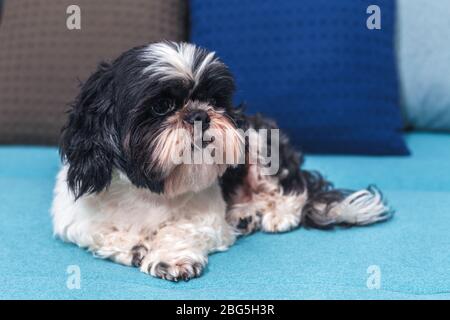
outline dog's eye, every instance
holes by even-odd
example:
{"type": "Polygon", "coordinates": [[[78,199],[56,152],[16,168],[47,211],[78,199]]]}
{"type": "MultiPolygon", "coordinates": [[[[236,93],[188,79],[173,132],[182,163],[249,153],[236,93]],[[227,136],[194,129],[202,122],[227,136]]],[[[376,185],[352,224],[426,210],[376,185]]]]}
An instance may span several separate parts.
{"type": "Polygon", "coordinates": [[[158,116],[162,116],[167,114],[173,110],[175,109],[175,104],[173,101],[165,99],[163,99],[155,102],[151,107],[153,113],[158,116]]]}

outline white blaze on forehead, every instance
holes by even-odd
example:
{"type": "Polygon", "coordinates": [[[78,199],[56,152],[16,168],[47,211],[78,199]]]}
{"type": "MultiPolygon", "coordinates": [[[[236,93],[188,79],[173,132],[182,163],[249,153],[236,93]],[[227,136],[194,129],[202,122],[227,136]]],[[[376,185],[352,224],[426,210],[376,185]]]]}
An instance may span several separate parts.
{"type": "Polygon", "coordinates": [[[195,45],[186,43],[164,42],[157,43],[152,44],[145,48],[142,57],[143,61],[149,61],[150,65],[144,69],[144,73],[149,73],[153,76],[156,76],[165,79],[181,78],[194,81],[196,85],[205,69],[212,64],[220,63],[215,56],[214,51],[204,55],[205,50],[197,47],[195,45]],[[201,58],[203,61],[196,61],[201,58]]]}

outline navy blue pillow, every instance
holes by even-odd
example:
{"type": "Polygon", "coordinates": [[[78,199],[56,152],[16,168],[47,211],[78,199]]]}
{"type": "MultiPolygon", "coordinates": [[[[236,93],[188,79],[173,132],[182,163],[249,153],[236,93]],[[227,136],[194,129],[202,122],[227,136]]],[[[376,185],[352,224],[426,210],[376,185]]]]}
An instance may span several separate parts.
{"type": "Polygon", "coordinates": [[[260,112],[276,119],[278,123],[289,135],[294,143],[308,152],[320,153],[387,154],[405,155],[409,153],[401,135],[402,122],[400,116],[394,37],[395,0],[341,0],[337,1],[323,0],[217,0],[211,1],[191,0],[191,41],[216,52],[231,69],[237,81],[236,103],[244,102],[249,113],[260,112]],[[381,9],[381,30],[369,30],[366,25],[368,6],[377,4],[381,9]]]}

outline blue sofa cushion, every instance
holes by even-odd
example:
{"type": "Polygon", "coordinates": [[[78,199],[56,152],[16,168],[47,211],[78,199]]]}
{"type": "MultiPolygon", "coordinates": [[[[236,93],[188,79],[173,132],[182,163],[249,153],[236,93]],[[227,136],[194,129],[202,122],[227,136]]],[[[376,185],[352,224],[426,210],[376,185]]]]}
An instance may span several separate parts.
{"type": "Polygon", "coordinates": [[[368,227],[329,231],[299,229],[285,234],[257,234],[240,239],[229,251],[212,255],[204,276],[189,282],[173,283],[150,277],[133,268],[94,258],[91,254],[73,245],[64,243],[53,238],[49,211],[55,177],[60,164],[57,150],[53,148],[15,147],[0,147],[0,298],[85,299],[312,299],[326,298],[335,299],[425,299],[450,299],[450,286],[448,248],[450,241],[450,175],[442,173],[450,171],[450,149],[443,147],[450,145],[450,135],[412,134],[406,139],[413,153],[409,157],[313,156],[307,158],[306,164],[308,168],[320,170],[340,187],[359,188],[376,182],[397,212],[394,219],[386,223],[368,227]],[[79,266],[81,274],[81,289],[67,288],[68,268],[73,265],[79,266]],[[380,270],[380,288],[376,290],[367,285],[372,265],[380,270]]]}
{"type": "Polygon", "coordinates": [[[407,154],[407,149],[398,130],[402,127],[398,98],[398,89],[394,45],[394,30],[395,2],[390,0],[375,1],[381,8],[381,30],[369,30],[365,24],[369,16],[365,11],[374,1],[366,0],[359,1],[349,0],[334,1],[324,0],[287,0],[283,1],[267,0],[219,0],[213,1],[191,0],[192,25],[191,41],[216,52],[229,65],[237,80],[236,103],[245,102],[250,113],[261,112],[276,119],[281,127],[286,130],[294,142],[309,152],[373,154],[407,154]]]}

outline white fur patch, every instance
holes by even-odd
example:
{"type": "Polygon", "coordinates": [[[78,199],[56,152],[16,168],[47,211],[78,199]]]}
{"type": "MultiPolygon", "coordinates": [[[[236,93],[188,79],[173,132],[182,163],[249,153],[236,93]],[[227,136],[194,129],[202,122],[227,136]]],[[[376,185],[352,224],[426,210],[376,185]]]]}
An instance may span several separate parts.
{"type": "Polygon", "coordinates": [[[196,60],[200,59],[200,54],[205,53],[204,49],[199,48],[192,44],[187,43],[160,42],[160,43],[150,44],[145,50],[142,59],[151,63],[149,66],[144,69],[144,73],[148,73],[162,79],[167,79],[180,78],[193,81],[197,84],[201,76],[208,66],[215,63],[219,63],[217,58],[215,56],[215,52],[210,52],[203,57],[201,62],[196,60]]]}
{"type": "Polygon", "coordinates": [[[330,214],[335,217],[337,223],[346,223],[360,225],[365,225],[370,224],[388,219],[392,214],[391,210],[384,202],[381,193],[376,188],[370,187],[370,188],[358,191],[351,194],[333,208],[331,209],[330,214]]]}
{"type": "Polygon", "coordinates": [[[307,191],[301,194],[295,194],[295,193],[284,195],[281,192],[275,196],[266,200],[273,201],[273,206],[272,210],[266,212],[262,216],[261,229],[266,232],[286,232],[299,226],[301,221],[301,215],[304,204],[305,205],[307,198],[307,191]]]}

